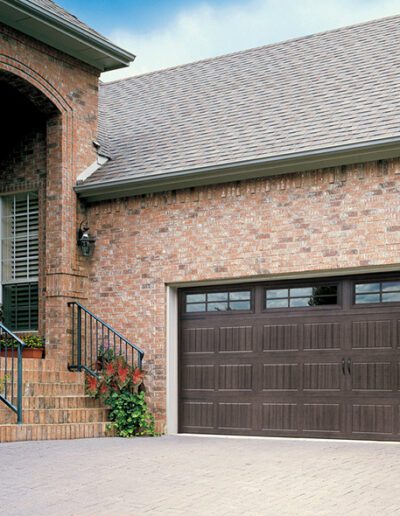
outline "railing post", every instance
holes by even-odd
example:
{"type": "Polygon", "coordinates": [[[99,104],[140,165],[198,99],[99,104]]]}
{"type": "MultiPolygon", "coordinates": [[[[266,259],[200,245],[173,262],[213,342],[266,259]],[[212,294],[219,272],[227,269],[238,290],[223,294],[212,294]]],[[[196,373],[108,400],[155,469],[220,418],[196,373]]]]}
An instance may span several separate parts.
{"type": "Polygon", "coordinates": [[[82,352],[81,348],[82,342],[82,327],[81,314],[81,310],[80,306],[77,306],[77,371],[80,372],[81,370],[82,362],[81,364],[82,352]]]}
{"type": "Polygon", "coordinates": [[[22,377],[23,373],[22,362],[22,346],[19,342],[18,347],[18,364],[17,368],[18,368],[17,391],[17,424],[22,424],[22,397],[23,381],[22,377]]]}

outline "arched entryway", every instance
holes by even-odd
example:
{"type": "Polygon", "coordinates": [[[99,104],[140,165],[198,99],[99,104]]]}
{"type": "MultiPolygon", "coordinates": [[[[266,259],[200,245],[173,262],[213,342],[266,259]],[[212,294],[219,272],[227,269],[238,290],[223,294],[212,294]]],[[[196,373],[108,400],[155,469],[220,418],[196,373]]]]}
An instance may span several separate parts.
{"type": "Polygon", "coordinates": [[[67,103],[54,92],[48,84],[40,82],[33,73],[27,74],[22,70],[12,70],[0,62],[0,106],[2,114],[2,144],[0,148],[0,291],[4,323],[15,332],[37,332],[46,338],[47,355],[67,358],[69,351],[68,339],[69,325],[66,299],[74,289],[73,271],[76,267],[75,233],[76,217],[76,198],[72,188],[74,183],[72,129],[73,114],[67,103]]]}

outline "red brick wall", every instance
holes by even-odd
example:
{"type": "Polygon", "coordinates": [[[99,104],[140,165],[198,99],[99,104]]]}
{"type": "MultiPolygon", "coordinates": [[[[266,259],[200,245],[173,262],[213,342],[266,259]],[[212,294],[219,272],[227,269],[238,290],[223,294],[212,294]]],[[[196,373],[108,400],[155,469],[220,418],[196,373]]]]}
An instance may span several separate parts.
{"type": "Polygon", "coordinates": [[[145,364],[150,373],[150,387],[160,421],[164,421],[166,396],[166,283],[253,277],[280,273],[323,270],[396,263],[400,262],[400,160],[374,163],[223,185],[213,186],[94,204],[89,210],[89,223],[97,237],[96,248],[91,264],[89,306],[146,351],[145,364]]]}
{"type": "Polygon", "coordinates": [[[25,159],[26,143],[22,142],[20,148],[15,151],[15,158],[1,178],[3,191],[12,191],[16,182],[20,190],[42,181],[42,203],[43,208],[41,230],[45,230],[46,246],[42,251],[46,253],[46,261],[41,260],[40,279],[44,289],[40,318],[46,321],[46,336],[48,344],[48,353],[67,359],[70,343],[68,333],[70,326],[70,317],[66,302],[72,298],[82,298],[85,288],[86,266],[77,253],[76,230],[82,217],[73,188],[77,175],[95,160],[95,151],[92,142],[97,136],[98,92],[98,71],[60,52],[30,38],[0,23],[0,80],[6,80],[31,100],[39,109],[46,104],[45,99],[51,100],[57,110],[57,114],[48,114],[45,141],[42,134],[34,137],[30,145],[36,145],[32,159],[25,159]],[[37,159],[41,166],[35,167],[37,159]]]}

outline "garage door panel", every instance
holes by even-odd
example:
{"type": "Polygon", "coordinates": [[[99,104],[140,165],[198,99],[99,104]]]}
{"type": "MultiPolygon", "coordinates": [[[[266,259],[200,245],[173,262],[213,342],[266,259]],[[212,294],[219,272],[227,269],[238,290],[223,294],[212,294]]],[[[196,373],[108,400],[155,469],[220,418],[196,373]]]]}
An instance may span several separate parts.
{"type": "Polygon", "coordinates": [[[302,406],[303,420],[303,431],[308,432],[318,432],[341,433],[345,432],[345,422],[344,407],[338,403],[319,403],[307,403],[302,406]]]}
{"type": "Polygon", "coordinates": [[[389,361],[361,361],[353,360],[351,368],[351,387],[352,391],[384,391],[389,392],[393,390],[394,384],[394,379],[392,363],[389,361]]]}
{"type": "Polygon", "coordinates": [[[249,364],[228,364],[218,366],[218,390],[223,391],[251,391],[254,389],[253,382],[253,365],[249,364]]]}
{"type": "Polygon", "coordinates": [[[308,323],[304,324],[304,339],[303,350],[340,350],[343,342],[343,327],[340,323],[332,322],[322,322],[320,323],[308,323]]]}
{"type": "Polygon", "coordinates": [[[263,364],[263,376],[262,391],[298,391],[300,387],[299,378],[299,364],[286,364],[279,363],[275,364],[263,364]]]}
{"type": "Polygon", "coordinates": [[[216,430],[214,403],[210,402],[196,401],[183,401],[181,420],[182,429],[187,432],[205,430],[216,430]]]}
{"type": "Polygon", "coordinates": [[[262,403],[262,422],[261,427],[262,431],[283,432],[298,432],[299,425],[298,410],[298,404],[294,403],[262,403]]]}
{"type": "Polygon", "coordinates": [[[218,337],[218,329],[210,328],[190,328],[188,329],[184,329],[182,333],[181,345],[183,353],[215,353],[216,344],[218,337]]]}
{"type": "Polygon", "coordinates": [[[380,350],[385,349],[390,349],[397,346],[394,340],[394,321],[388,320],[366,320],[362,321],[352,321],[352,332],[351,338],[352,344],[352,349],[356,350],[360,349],[371,350],[376,349],[380,350]]]}
{"type": "Polygon", "coordinates": [[[253,351],[254,343],[254,328],[251,326],[232,326],[230,327],[221,327],[219,331],[219,342],[218,349],[220,353],[247,353],[253,351]]]}
{"type": "Polygon", "coordinates": [[[263,352],[278,351],[284,352],[291,351],[296,351],[300,349],[299,346],[300,337],[299,332],[299,326],[295,324],[275,324],[273,325],[264,325],[262,338],[263,348],[263,352]]]}
{"type": "Polygon", "coordinates": [[[216,366],[208,364],[206,365],[186,365],[182,367],[182,391],[215,391],[215,372],[216,366]]]}
{"type": "Polygon", "coordinates": [[[344,385],[343,381],[342,366],[341,362],[335,362],[331,363],[305,363],[303,366],[303,387],[304,391],[340,391],[344,385]]]}
{"type": "Polygon", "coordinates": [[[395,428],[395,408],[392,404],[377,403],[375,404],[352,404],[351,423],[351,434],[376,434],[381,435],[383,434],[390,435],[394,434],[395,428]]]}
{"type": "Polygon", "coordinates": [[[235,402],[229,403],[223,402],[218,404],[218,428],[222,430],[228,430],[241,431],[246,430],[251,431],[254,425],[253,414],[253,403],[243,403],[235,402]]]}

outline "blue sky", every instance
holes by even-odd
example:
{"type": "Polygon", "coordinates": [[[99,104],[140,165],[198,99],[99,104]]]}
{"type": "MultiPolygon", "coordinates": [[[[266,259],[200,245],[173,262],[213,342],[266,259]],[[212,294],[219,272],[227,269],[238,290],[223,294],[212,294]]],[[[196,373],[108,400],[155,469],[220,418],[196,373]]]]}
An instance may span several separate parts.
{"type": "Polygon", "coordinates": [[[400,14],[400,0],[79,0],[57,0],[61,5],[124,48],[134,53],[137,57],[131,68],[103,74],[102,80],[110,80],[160,69],[214,56],[258,46],[395,14],[400,14]]]}

